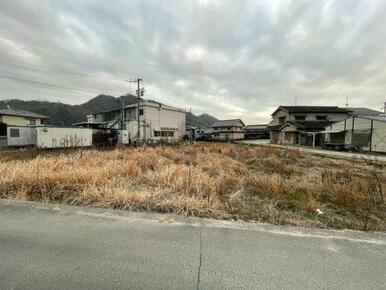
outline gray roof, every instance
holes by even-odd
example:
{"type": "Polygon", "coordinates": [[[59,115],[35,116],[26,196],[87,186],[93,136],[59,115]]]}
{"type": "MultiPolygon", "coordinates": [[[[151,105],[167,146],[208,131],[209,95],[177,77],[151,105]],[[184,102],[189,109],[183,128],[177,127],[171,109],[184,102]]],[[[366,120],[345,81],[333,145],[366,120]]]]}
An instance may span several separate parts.
{"type": "Polygon", "coordinates": [[[10,108],[8,109],[6,109],[0,110],[0,115],[18,116],[23,117],[32,118],[49,119],[49,116],[44,115],[32,112],[22,110],[18,110],[10,108]]]}
{"type": "Polygon", "coordinates": [[[349,113],[350,111],[351,110],[345,108],[341,108],[337,106],[280,106],[270,115],[272,116],[276,114],[279,110],[284,110],[290,113],[349,113]]]}
{"type": "Polygon", "coordinates": [[[211,127],[223,127],[234,126],[238,126],[240,122],[241,122],[244,127],[245,125],[241,119],[232,119],[228,120],[224,120],[216,121],[213,125],[212,123],[211,127]]]}
{"type": "Polygon", "coordinates": [[[366,119],[373,120],[382,122],[386,122],[386,115],[374,116],[372,116],[360,115],[356,117],[366,119]]]}
{"type": "Polygon", "coordinates": [[[249,129],[253,130],[251,129],[263,129],[265,130],[268,126],[268,124],[259,124],[257,125],[247,125],[246,127],[247,131],[249,129]]]}
{"type": "Polygon", "coordinates": [[[347,109],[351,111],[350,114],[353,115],[357,116],[358,115],[373,116],[377,116],[382,114],[382,112],[371,109],[359,107],[348,107],[347,109]]]}

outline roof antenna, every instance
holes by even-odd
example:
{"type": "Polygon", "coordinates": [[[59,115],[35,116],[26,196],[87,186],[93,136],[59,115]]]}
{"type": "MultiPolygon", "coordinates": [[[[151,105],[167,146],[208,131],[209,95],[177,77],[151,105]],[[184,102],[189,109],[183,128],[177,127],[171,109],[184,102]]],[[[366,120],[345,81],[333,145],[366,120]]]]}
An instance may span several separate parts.
{"type": "Polygon", "coordinates": [[[347,108],[349,106],[348,101],[348,97],[346,95],[346,104],[345,104],[347,108]]]}

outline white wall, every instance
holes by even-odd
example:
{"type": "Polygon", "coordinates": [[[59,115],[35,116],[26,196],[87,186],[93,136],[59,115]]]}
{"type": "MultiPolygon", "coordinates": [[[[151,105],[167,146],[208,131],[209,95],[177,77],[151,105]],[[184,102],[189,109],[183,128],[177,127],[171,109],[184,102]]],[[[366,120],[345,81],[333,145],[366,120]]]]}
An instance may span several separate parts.
{"type": "Polygon", "coordinates": [[[276,114],[276,115],[273,116],[273,119],[271,123],[270,122],[270,126],[275,126],[280,124],[279,122],[279,118],[282,117],[286,117],[286,121],[290,120],[289,119],[289,113],[283,110],[279,110],[276,114]]]}
{"type": "Polygon", "coordinates": [[[232,140],[240,140],[244,139],[244,134],[243,132],[237,133],[239,132],[231,133],[222,132],[220,133],[214,133],[212,136],[212,140],[226,141],[227,140],[231,141],[232,140]],[[217,135],[219,136],[215,136],[215,134],[217,135]]]}
{"type": "MultiPolygon", "coordinates": [[[[170,139],[177,140],[182,138],[186,134],[185,115],[185,111],[179,111],[167,106],[150,103],[140,107],[143,111],[143,115],[140,116],[140,124],[141,128],[140,133],[140,138],[148,140],[156,140],[165,139],[162,137],[157,137],[154,135],[154,131],[173,131],[173,138],[169,137],[167,138],[170,139]]],[[[136,138],[138,125],[136,118],[126,121],[126,128],[129,132],[131,140],[136,138]]],[[[130,109],[131,112],[135,109],[130,109]]],[[[125,115],[128,116],[129,112],[125,115]]]]}
{"type": "MultiPolygon", "coordinates": [[[[345,121],[341,121],[336,123],[335,123],[329,126],[330,129],[331,127],[331,131],[336,131],[345,130],[345,121]]],[[[352,121],[351,118],[346,120],[346,129],[349,128],[351,128],[352,121]],[[348,121],[349,120],[351,121],[348,121]]]]}
{"type": "Polygon", "coordinates": [[[51,127],[36,127],[36,146],[39,148],[57,148],[80,147],[87,147],[92,146],[92,129],[88,128],[73,128],[51,127]]]}
{"type": "Polygon", "coordinates": [[[7,145],[10,146],[26,146],[35,145],[36,141],[36,132],[35,127],[28,127],[8,126],[7,129],[7,145]],[[19,134],[19,137],[11,137],[11,132],[12,128],[14,130],[18,130],[19,134]]]}

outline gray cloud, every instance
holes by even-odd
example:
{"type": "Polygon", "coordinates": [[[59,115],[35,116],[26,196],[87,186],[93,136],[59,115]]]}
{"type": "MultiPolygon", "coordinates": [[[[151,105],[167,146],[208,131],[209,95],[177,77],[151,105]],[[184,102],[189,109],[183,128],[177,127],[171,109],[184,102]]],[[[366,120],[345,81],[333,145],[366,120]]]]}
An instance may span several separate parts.
{"type": "MultiPolygon", "coordinates": [[[[188,1],[26,1],[0,1],[0,74],[116,95],[134,91],[134,87],[117,80],[140,76],[144,78],[147,97],[185,108],[192,107],[195,113],[208,112],[220,118],[240,117],[248,123],[267,122],[273,109],[279,105],[293,104],[295,95],[301,105],[344,105],[347,95],[352,106],[365,106],[379,110],[385,98],[386,80],[386,20],[386,2],[369,0],[311,1],[216,1],[212,0],[188,1]]],[[[0,82],[1,87],[0,98],[38,99],[74,103],[83,103],[96,94],[24,84],[2,78],[0,82]]]]}

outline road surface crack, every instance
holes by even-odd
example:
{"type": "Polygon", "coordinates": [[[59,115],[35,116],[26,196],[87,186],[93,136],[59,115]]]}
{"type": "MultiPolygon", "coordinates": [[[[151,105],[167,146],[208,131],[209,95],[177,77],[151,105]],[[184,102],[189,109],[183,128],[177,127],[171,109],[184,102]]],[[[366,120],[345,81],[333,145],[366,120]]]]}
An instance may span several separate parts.
{"type": "Polygon", "coordinates": [[[197,275],[197,290],[199,290],[200,286],[200,277],[201,273],[202,259],[202,237],[203,227],[201,227],[200,234],[200,244],[199,259],[199,263],[197,275]]]}

